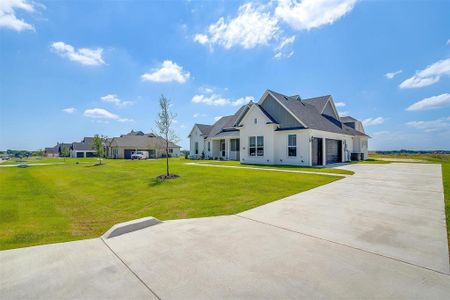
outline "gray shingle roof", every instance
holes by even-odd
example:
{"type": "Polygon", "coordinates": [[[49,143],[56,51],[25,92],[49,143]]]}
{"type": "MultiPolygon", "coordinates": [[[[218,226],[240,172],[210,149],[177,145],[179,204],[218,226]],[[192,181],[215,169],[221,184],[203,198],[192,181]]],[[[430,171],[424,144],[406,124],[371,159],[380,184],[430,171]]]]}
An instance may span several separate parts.
{"type": "Polygon", "coordinates": [[[270,91],[289,111],[305,124],[307,128],[337,133],[352,135],[366,135],[350,127],[333,118],[320,114],[327,101],[330,96],[325,96],[307,99],[308,100],[295,100],[292,98],[276,92],[270,91]]]}
{"type": "Polygon", "coordinates": [[[213,126],[212,125],[200,124],[196,123],[195,125],[197,126],[202,134],[202,135],[207,136],[210,132],[213,126]]]}
{"type": "Polygon", "coordinates": [[[233,115],[225,116],[221,118],[213,124],[211,129],[208,135],[208,137],[214,137],[218,135],[220,133],[224,131],[236,131],[235,127],[238,120],[242,117],[244,112],[248,109],[251,104],[246,104],[239,108],[239,110],[233,115]]]}
{"type": "Polygon", "coordinates": [[[354,122],[358,121],[358,120],[350,116],[344,116],[339,118],[342,120],[340,121],[344,123],[350,122],[354,122]]]}
{"type": "Polygon", "coordinates": [[[46,147],[44,150],[45,153],[51,153],[55,154],[58,153],[58,146],[53,146],[55,147],[46,147]]]}
{"type": "MultiPolygon", "coordinates": [[[[331,96],[329,95],[305,99],[302,101],[299,95],[288,96],[269,90],[270,93],[279,101],[297,118],[305,125],[290,129],[305,129],[307,128],[319,130],[350,135],[360,135],[365,136],[367,135],[354,129],[329,116],[323,115],[321,113],[331,96]]],[[[212,125],[196,124],[205,136],[203,132],[209,130],[207,137],[221,137],[238,136],[239,132],[234,128],[236,124],[245,114],[251,105],[257,105],[261,110],[273,123],[277,123],[275,119],[262,107],[256,103],[251,103],[241,107],[234,115],[225,116],[221,118],[212,125]],[[204,125],[203,129],[199,127],[204,125]]],[[[291,128],[282,128],[285,130],[291,128]]]]}
{"type": "Polygon", "coordinates": [[[326,104],[330,98],[332,96],[328,95],[325,95],[327,96],[313,97],[315,98],[302,99],[302,101],[303,101],[314,106],[319,112],[322,112],[326,104]]]}
{"type": "MultiPolygon", "coordinates": [[[[147,134],[144,135],[123,135],[119,137],[113,138],[111,142],[111,147],[126,147],[132,149],[151,149],[164,147],[165,143],[164,139],[158,136],[147,134]]],[[[182,148],[174,143],[169,142],[169,147],[172,148],[182,148]]]]}
{"type": "Polygon", "coordinates": [[[72,149],[77,151],[82,151],[95,150],[93,144],[93,137],[85,137],[82,142],[76,142],[72,143],[72,149]]]}

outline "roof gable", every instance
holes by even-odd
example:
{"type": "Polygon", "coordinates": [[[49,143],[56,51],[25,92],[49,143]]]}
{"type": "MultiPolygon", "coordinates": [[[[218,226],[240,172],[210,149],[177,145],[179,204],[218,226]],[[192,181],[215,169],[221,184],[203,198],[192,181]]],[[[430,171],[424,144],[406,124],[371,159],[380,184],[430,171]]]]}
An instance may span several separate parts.
{"type": "Polygon", "coordinates": [[[288,97],[279,93],[270,90],[266,90],[266,91],[258,103],[263,109],[279,123],[281,127],[297,127],[302,126],[306,128],[306,124],[289,108],[291,102],[296,102],[301,103],[300,98],[296,96],[288,97]]]}
{"type": "Polygon", "coordinates": [[[266,112],[265,109],[258,104],[254,102],[240,119],[238,124],[236,125],[238,126],[242,126],[243,121],[244,121],[249,113],[256,110],[258,111],[260,115],[262,115],[265,119],[266,124],[278,124],[277,121],[274,120],[273,117],[266,112]]]}
{"type": "Polygon", "coordinates": [[[207,137],[209,134],[212,128],[212,125],[201,124],[195,123],[188,136],[189,138],[196,127],[197,128],[198,128],[202,136],[207,137]]]}
{"type": "Polygon", "coordinates": [[[339,115],[333,101],[332,97],[330,96],[321,113],[322,114],[333,117],[337,120],[340,120],[339,115]]]}
{"type": "MultiPolygon", "coordinates": [[[[337,113],[331,96],[326,96],[303,100],[298,97],[289,97],[269,90],[271,96],[272,95],[277,96],[276,100],[281,104],[301,121],[305,128],[351,135],[365,135],[364,133],[356,130],[340,122],[339,117],[334,117],[337,113]],[[332,112],[331,116],[326,114],[321,114],[328,105],[332,112]]],[[[266,109],[270,115],[274,115],[270,109],[266,109]]],[[[281,126],[280,129],[284,129],[281,126]]]]}

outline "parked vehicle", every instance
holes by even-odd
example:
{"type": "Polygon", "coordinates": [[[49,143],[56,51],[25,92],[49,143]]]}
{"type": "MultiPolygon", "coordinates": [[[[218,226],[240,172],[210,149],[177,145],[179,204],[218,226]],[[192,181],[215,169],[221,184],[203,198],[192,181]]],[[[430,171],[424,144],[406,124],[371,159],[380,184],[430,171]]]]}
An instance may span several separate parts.
{"type": "Polygon", "coordinates": [[[147,159],[148,157],[148,152],[144,151],[137,151],[132,153],[131,158],[133,160],[137,159],[138,160],[147,159]]]}

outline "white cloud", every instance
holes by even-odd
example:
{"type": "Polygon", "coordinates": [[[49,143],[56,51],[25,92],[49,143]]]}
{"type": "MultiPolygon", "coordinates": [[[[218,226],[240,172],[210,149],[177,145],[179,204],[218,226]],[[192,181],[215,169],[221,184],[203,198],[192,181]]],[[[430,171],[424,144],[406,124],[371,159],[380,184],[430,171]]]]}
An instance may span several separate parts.
{"type": "Polygon", "coordinates": [[[333,23],[353,9],[356,0],[304,0],[300,2],[295,0],[279,0],[278,5],[275,10],[275,15],[291,26],[294,30],[308,30],[333,23]]]}
{"type": "Polygon", "coordinates": [[[421,100],[413,104],[406,109],[408,111],[416,111],[432,109],[441,108],[441,107],[450,106],[450,95],[449,93],[446,93],[436,96],[429,97],[421,100]]]}
{"type": "Polygon", "coordinates": [[[201,44],[218,45],[228,49],[236,46],[240,46],[247,49],[262,45],[267,45],[271,41],[276,38],[280,30],[278,26],[278,20],[271,15],[264,6],[247,3],[239,7],[238,14],[235,18],[226,21],[222,16],[216,23],[209,25],[207,34],[196,34],[193,40],[201,44]]]}
{"type": "Polygon", "coordinates": [[[254,100],[254,97],[252,96],[245,96],[247,97],[242,97],[231,102],[231,105],[234,106],[240,106],[248,104],[249,102],[254,100]]]}
{"type": "Polygon", "coordinates": [[[403,89],[404,88],[418,88],[428,86],[438,82],[443,75],[450,75],[450,58],[438,61],[428,66],[424,69],[416,72],[416,73],[413,77],[409,78],[401,83],[399,87],[403,89]]]}
{"type": "Polygon", "coordinates": [[[342,107],[346,106],[346,103],[342,102],[336,102],[335,105],[337,107],[342,107]]]}
{"type": "Polygon", "coordinates": [[[429,121],[417,121],[407,122],[406,124],[411,127],[421,130],[423,130],[426,132],[433,132],[443,130],[450,129],[450,117],[448,118],[443,118],[435,120],[429,121]]]}
{"type": "Polygon", "coordinates": [[[235,100],[231,100],[220,95],[216,94],[211,94],[207,95],[201,94],[199,95],[194,95],[192,99],[193,104],[194,103],[203,104],[214,106],[226,106],[224,105],[240,106],[244,105],[254,100],[254,96],[248,96],[239,98],[235,100]]]}
{"type": "Polygon", "coordinates": [[[35,11],[35,8],[33,4],[26,0],[2,0],[0,3],[0,28],[2,27],[14,30],[19,32],[25,30],[34,30],[34,26],[28,23],[22,19],[18,19],[16,15],[16,10],[21,10],[30,13],[35,11]]]}
{"type": "Polygon", "coordinates": [[[184,72],[182,67],[173,62],[169,60],[165,60],[162,64],[160,68],[153,69],[151,72],[146,73],[141,76],[142,80],[146,81],[161,82],[170,82],[175,81],[179,83],[185,83],[190,77],[190,72],[184,72]]]}
{"type": "Polygon", "coordinates": [[[281,43],[275,48],[275,53],[274,58],[278,59],[285,58],[289,58],[295,53],[291,49],[296,37],[293,34],[293,36],[286,38],[282,39],[281,43]]]}
{"type": "Polygon", "coordinates": [[[90,109],[86,109],[83,114],[86,117],[99,120],[113,120],[121,122],[133,122],[133,120],[132,119],[122,118],[115,114],[105,109],[99,108],[94,108],[90,109]]]}
{"type": "Polygon", "coordinates": [[[402,70],[397,70],[399,71],[389,72],[384,75],[387,79],[392,79],[403,72],[402,70]]]}
{"type": "Polygon", "coordinates": [[[207,35],[203,34],[196,34],[194,37],[194,41],[199,43],[201,44],[205,44],[209,42],[209,39],[207,35]]]}
{"type": "Polygon", "coordinates": [[[202,103],[207,105],[218,106],[224,106],[230,104],[230,100],[221,96],[216,94],[213,94],[208,96],[206,95],[194,95],[192,99],[193,104],[194,103],[202,103]]]}
{"type": "Polygon", "coordinates": [[[341,111],[343,112],[338,112],[338,113],[340,117],[344,117],[349,115],[349,112],[347,111],[341,111]]]}
{"type": "Polygon", "coordinates": [[[62,110],[62,111],[66,113],[71,114],[76,112],[76,108],[72,107],[69,107],[62,110]]]}
{"type": "Polygon", "coordinates": [[[76,49],[72,46],[63,42],[55,42],[51,44],[51,49],[56,52],[59,56],[65,57],[72,61],[80,63],[84,65],[96,66],[97,65],[105,64],[102,56],[103,54],[103,48],[98,48],[94,49],[84,48],[76,49]]]}
{"type": "Polygon", "coordinates": [[[241,47],[247,49],[254,48],[261,45],[265,46],[270,45],[274,47],[274,59],[289,58],[295,53],[291,48],[295,40],[295,35],[288,37],[285,36],[280,20],[282,20],[295,30],[308,30],[324,25],[333,23],[352,10],[356,0],[304,0],[300,2],[296,0],[279,0],[277,6],[274,5],[275,1],[270,1],[266,4],[258,4],[251,1],[240,6],[236,16],[226,19],[222,17],[215,23],[209,25],[207,31],[203,33],[198,33],[194,35],[193,40],[198,43],[204,45],[208,45],[212,51],[213,46],[220,46],[226,49],[234,47],[241,47]]]}
{"type": "Polygon", "coordinates": [[[224,116],[217,116],[215,117],[214,118],[215,123],[216,122],[222,118],[224,116]]]}
{"type": "Polygon", "coordinates": [[[450,39],[448,39],[446,44],[449,45],[450,45],[450,39]]]}
{"type": "Polygon", "coordinates": [[[383,117],[377,117],[375,118],[368,118],[362,121],[363,125],[366,126],[370,126],[383,124],[385,120],[383,117]]]}
{"type": "Polygon", "coordinates": [[[126,101],[119,99],[117,95],[113,94],[109,94],[100,98],[104,102],[113,104],[118,107],[124,107],[132,105],[134,103],[131,101],[126,101]]]}

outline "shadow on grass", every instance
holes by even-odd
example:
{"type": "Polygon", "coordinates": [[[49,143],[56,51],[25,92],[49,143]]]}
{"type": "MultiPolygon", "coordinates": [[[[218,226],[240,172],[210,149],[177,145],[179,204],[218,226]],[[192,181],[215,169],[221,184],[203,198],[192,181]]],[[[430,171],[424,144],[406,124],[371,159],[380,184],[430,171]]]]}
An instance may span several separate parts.
{"type": "Polygon", "coordinates": [[[167,177],[164,173],[164,175],[157,176],[156,178],[151,178],[153,179],[149,182],[149,186],[151,187],[158,186],[169,180],[171,180],[179,178],[179,176],[175,174],[171,174],[167,177]]]}
{"type": "Polygon", "coordinates": [[[88,165],[84,166],[89,168],[92,167],[94,167],[105,166],[106,164],[105,163],[99,164],[101,163],[97,163],[92,165],[88,165]]]}

